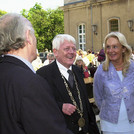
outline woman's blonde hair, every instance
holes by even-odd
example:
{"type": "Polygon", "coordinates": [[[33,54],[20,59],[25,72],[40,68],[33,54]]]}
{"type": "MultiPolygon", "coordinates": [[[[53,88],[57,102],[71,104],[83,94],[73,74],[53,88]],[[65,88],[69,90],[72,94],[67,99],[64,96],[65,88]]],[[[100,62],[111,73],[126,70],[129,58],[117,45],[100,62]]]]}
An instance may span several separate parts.
{"type": "Polygon", "coordinates": [[[123,58],[123,68],[122,72],[125,77],[125,75],[130,65],[130,60],[132,53],[132,49],[131,48],[127,43],[127,41],[125,37],[122,33],[118,32],[112,32],[107,35],[106,36],[104,40],[104,49],[106,57],[106,58],[103,64],[103,69],[104,71],[108,71],[109,67],[109,62],[110,62],[106,52],[106,44],[107,40],[111,37],[118,39],[119,43],[124,47],[126,48],[126,50],[123,54],[122,52],[123,58]]]}

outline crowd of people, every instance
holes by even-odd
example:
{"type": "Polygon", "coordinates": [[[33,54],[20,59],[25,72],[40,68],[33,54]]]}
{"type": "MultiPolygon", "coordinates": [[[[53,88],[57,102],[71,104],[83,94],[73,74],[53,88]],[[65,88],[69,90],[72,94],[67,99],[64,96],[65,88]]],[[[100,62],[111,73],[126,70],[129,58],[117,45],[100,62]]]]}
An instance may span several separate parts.
{"type": "Polygon", "coordinates": [[[119,32],[112,32],[106,35],[104,42],[104,49],[102,49],[96,53],[89,51],[91,50],[85,51],[80,50],[76,51],[76,40],[70,34],[59,34],[55,36],[52,42],[52,52],[48,53],[47,60],[42,63],[37,52],[37,43],[34,30],[31,22],[20,14],[13,13],[9,13],[0,17],[0,75],[1,73],[0,82],[0,134],[76,134],[100,134],[96,121],[95,115],[87,95],[85,82],[83,78],[91,76],[94,77],[93,88],[95,102],[100,112],[99,114],[100,118],[101,130],[104,134],[134,134],[134,64],[132,50],[123,34],[119,32]],[[40,67],[33,67],[36,63],[35,58],[40,65],[40,67]],[[97,68],[93,74],[91,70],[95,67],[97,68]]]}

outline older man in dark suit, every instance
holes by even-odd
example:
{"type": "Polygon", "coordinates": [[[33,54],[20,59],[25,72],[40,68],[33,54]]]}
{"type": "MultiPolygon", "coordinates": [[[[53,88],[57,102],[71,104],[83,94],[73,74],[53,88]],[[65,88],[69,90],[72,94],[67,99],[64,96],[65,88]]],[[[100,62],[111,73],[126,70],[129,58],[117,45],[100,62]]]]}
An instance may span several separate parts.
{"type": "Polygon", "coordinates": [[[59,34],[54,38],[52,43],[53,45],[53,52],[56,58],[56,61],[48,65],[41,68],[36,72],[43,77],[48,81],[51,86],[51,90],[52,88],[58,105],[63,114],[68,128],[75,134],[99,134],[98,128],[96,124],[95,116],[92,109],[87,97],[86,88],[83,79],[82,74],[79,68],[73,65],[76,55],[76,44],[75,40],[71,35],[65,34],[59,34]]]}
{"type": "Polygon", "coordinates": [[[0,77],[0,134],[72,134],[72,132],[66,128],[66,124],[64,118],[55,101],[49,86],[47,82],[42,78],[35,73],[32,67],[31,63],[36,57],[36,39],[34,34],[34,30],[31,24],[27,19],[20,15],[11,13],[12,14],[7,14],[0,18],[0,77]]]}

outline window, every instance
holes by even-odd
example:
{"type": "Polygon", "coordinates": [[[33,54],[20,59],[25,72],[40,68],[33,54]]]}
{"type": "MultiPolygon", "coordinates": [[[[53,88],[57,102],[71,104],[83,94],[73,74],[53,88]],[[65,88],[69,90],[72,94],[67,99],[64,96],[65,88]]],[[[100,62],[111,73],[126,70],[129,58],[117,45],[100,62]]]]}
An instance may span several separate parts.
{"type": "Polygon", "coordinates": [[[119,31],[119,20],[117,19],[113,19],[109,20],[109,32],[119,31]]]}
{"type": "Polygon", "coordinates": [[[85,26],[86,25],[82,24],[78,26],[78,39],[79,45],[79,49],[85,50],[86,39],[85,36],[85,26]]]}

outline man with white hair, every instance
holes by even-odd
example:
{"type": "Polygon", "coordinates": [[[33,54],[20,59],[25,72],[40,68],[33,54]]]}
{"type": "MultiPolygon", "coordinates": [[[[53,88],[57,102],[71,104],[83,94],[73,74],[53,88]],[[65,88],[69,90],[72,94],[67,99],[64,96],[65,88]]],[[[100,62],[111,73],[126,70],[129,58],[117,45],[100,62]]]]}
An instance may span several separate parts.
{"type": "Polygon", "coordinates": [[[75,134],[99,134],[99,131],[97,127],[94,113],[88,99],[86,88],[81,70],[76,66],[72,64],[74,63],[76,56],[76,43],[75,39],[71,35],[65,34],[59,34],[54,38],[52,43],[53,47],[53,52],[56,58],[56,60],[50,64],[41,68],[37,71],[37,73],[47,80],[51,86],[51,88],[55,97],[55,99],[65,119],[68,129],[69,129],[75,134]]]}

